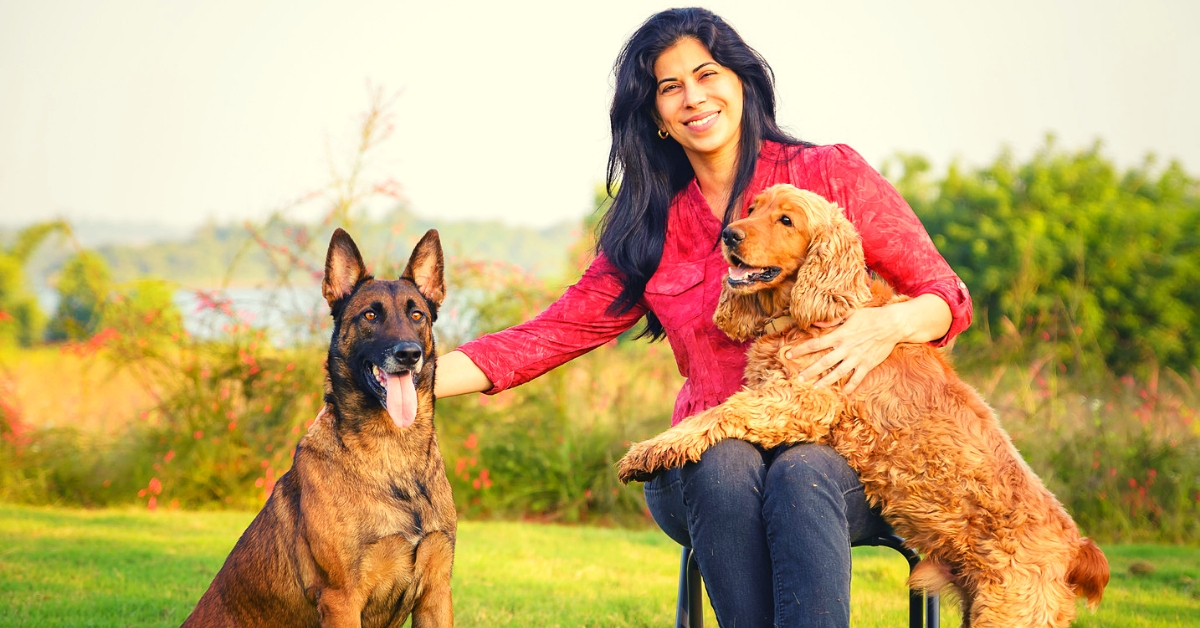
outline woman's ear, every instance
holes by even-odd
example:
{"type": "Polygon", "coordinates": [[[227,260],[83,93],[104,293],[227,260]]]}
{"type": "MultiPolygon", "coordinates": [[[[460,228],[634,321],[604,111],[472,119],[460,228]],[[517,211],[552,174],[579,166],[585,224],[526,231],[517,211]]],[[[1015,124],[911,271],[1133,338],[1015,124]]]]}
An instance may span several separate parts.
{"type": "Polygon", "coordinates": [[[713,320],[717,327],[734,340],[743,341],[754,338],[760,330],[769,313],[764,312],[759,299],[753,294],[744,295],[735,293],[723,286],[713,320]]]}
{"type": "Polygon", "coordinates": [[[791,295],[790,314],[801,328],[808,328],[815,322],[829,322],[841,320],[866,303],[871,297],[870,284],[859,234],[835,204],[827,203],[825,207],[809,207],[810,226],[813,232],[806,258],[798,271],[791,295]]]}

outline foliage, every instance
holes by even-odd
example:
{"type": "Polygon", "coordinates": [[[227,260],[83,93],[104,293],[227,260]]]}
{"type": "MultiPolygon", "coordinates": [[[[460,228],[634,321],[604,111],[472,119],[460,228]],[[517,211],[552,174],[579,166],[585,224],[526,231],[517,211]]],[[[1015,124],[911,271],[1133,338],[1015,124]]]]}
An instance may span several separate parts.
{"type": "Polygon", "coordinates": [[[1141,382],[1129,376],[1118,379],[1090,380],[1068,372],[1066,365],[1048,356],[1030,365],[997,365],[968,373],[965,379],[976,383],[984,397],[990,402],[1027,462],[1070,512],[1085,534],[1105,540],[1129,541],[1148,540],[1189,543],[1200,537],[1200,371],[1185,379],[1166,369],[1141,382]]]}
{"type": "Polygon", "coordinates": [[[649,437],[669,425],[673,395],[680,384],[669,352],[662,347],[622,343],[598,349],[527,384],[489,398],[455,398],[438,401],[439,432],[457,505],[467,517],[521,517],[570,522],[585,521],[649,522],[639,486],[623,486],[616,480],[614,467],[631,442],[649,437]]]}
{"type": "Polygon", "coordinates": [[[1074,153],[1059,148],[1051,137],[1027,163],[1018,164],[1007,150],[988,166],[970,171],[954,163],[939,182],[928,180],[929,162],[915,156],[902,156],[898,187],[924,221],[939,249],[968,285],[975,305],[976,323],[961,339],[967,346],[979,346],[989,334],[1021,339],[1016,356],[1036,355],[1035,345],[1051,345],[1059,358],[1077,370],[1095,368],[1146,375],[1156,363],[1183,373],[1200,365],[1200,337],[1193,333],[1200,321],[1200,211],[1200,186],[1175,162],[1158,171],[1153,158],[1122,173],[1101,152],[1099,144],[1074,153]]]}
{"type": "Polygon", "coordinates": [[[197,344],[180,356],[175,381],[160,405],[146,415],[141,460],[154,460],[142,473],[150,476],[138,494],[152,508],[159,502],[193,508],[214,506],[258,508],[270,493],[277,479],[290,467],[292,450],[308,417],[315,417],[321,405],[319,358],[314,352],[282,352],[269,348],[261,334],[242,327],[227,341],[197,344]]]}
{"type": "Polygon", "coordinates": [[[26,265],[39,245],[52,235],[59,233],[71,234],[69,227],[63,221],[52,221],[29,225],[16,234],[13,242],[0,250],[0,347],[16,344],[27,346],[41,339],[42,329],[45,323],[44,315],[38,306],[36,297],[29,288],[25,272],[26,265]]]}
{"type": "Polygon", "coordinates": [[[59,302],[46,332],[48,340],[80,340],[91,336],[99,330],[102,305],[108,297],[108,292],[111,286],[111,272],[103,258],[94,251],[84,250],[67,260],[60,273],[57,287],[59,302]]]}

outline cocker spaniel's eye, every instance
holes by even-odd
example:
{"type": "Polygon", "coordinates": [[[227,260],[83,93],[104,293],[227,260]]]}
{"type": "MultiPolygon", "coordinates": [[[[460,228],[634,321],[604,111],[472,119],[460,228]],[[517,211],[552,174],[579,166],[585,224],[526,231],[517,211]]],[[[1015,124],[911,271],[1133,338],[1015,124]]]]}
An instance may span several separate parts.
{"type": "Polygon", "coordinates": [[[783,214],[779,220],[780,223],[788,227],[793,226],[793,223],[789,216],[783,214]]]}
{"type": "Polygon", "coordinates": [[[755,207],[754,206],[750,206],[747,210],[747,216],[752,215],[755,209],[755,207]]]}

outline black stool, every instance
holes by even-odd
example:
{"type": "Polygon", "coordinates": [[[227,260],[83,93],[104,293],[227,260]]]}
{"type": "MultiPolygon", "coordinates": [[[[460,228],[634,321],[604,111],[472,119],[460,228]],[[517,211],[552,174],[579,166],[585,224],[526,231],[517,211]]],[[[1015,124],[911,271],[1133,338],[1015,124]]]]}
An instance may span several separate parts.
{"type": "MultiPolygon", "coordinates": [[[[682,551],[676,620],[675,624],[676,628],[703,628],[703,602],[701,590],[701,577],[698,566],[690,547],[684,547],[682,551]]],[[[937,595],[925,596],[922,592],[910,591],[909,604],[909,628],[940,628],[939,599],[937,595]]],[[[900,552],[909,563],[910,571],[919,563],[920,557],[915,551],[904,546],[901,538],[893,534],[874,536],[852,543],[852,547],[865,546],[877,546],[888,547],[900,552]]]]}

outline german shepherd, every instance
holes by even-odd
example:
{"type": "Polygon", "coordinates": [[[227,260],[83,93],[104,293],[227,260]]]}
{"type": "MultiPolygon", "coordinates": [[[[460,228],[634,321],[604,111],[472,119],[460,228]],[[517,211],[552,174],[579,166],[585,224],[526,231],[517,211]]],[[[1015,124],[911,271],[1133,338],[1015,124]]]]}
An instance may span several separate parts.
{"type": "Polygon", "coordinates": [[[456,534],[456,512],[433,425],[435,353],[432,325],[445,293],[442,252],[437,231],[429,230],[415,248],[399,281],[377,280],[369,275],[356,246],[346,231],[336,229],[328,249],[322,291],[334,319],[325,386],[326,407],[295,450],[293,466],[278,483],[264,507],[244,533],[183,627],[244,626],[400,627],[411,614],[413,628],[452,626],[451,573],[456,534]]]}

